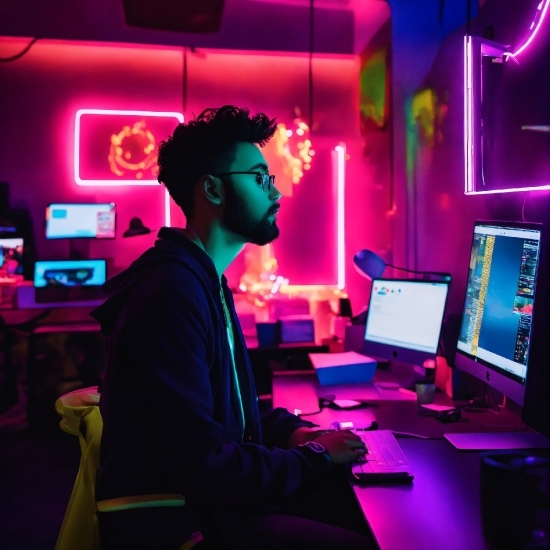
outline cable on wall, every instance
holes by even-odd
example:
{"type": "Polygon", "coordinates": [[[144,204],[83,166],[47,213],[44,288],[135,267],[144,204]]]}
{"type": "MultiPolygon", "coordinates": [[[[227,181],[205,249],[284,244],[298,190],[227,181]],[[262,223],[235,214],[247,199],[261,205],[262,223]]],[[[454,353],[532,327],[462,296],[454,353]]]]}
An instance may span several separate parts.
{"type": "Polygon", "coordinates": [[[182,94],[182,111],[185,118],[187,107],[187,91],[188,69],[188,48],[184,46],[183,55],[183,71],[182,94]]]}
{"type": "Polygon", "coordinates": [[[34,37],[29,43],[22,51],[15,55],[7,58],[0,58],[0,62],[5,63],[14,61],[19,59],[25,55],[39,39],[39,38],[34,37]]]}

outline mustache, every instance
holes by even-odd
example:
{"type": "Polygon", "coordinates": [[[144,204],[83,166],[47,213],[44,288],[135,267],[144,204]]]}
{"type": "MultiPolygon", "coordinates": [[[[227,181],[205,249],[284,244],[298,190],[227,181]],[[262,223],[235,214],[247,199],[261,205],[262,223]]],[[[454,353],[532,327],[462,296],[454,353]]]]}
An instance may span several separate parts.
{"type": "Polygon", "coordinates": [[[268,215],[274,214],[278,212],[280,208],[280,204],[278,203],[276,203],[268,209],[268,215]]]}

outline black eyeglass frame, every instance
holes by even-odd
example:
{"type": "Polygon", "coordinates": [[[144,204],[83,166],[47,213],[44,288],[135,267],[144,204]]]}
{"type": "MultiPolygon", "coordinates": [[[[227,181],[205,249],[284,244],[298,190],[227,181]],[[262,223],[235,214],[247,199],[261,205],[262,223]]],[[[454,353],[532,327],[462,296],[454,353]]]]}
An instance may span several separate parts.
{"type": "Polygon", "coordinates": [[[234,171],[236,172],[231,172],[216,174],[212,174],[212,176],[217,177],[227,176],[232,175],[239,175],[252,174],[256,175],[256,182],[261,186],[263,191],[266,192],[270,191],[272,186],[274,186],[275,179],[275,175],[272,175],[261,172],[249,171],[234,171]]]}

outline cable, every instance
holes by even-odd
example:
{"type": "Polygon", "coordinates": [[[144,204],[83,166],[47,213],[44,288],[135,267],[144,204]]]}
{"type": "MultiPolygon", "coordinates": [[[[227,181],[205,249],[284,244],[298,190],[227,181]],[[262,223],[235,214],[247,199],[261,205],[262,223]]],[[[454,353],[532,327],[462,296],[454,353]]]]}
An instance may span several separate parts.
{"type": "Polygon", "coordinates": [[[29,43],[21,52],[13,56],[6,58],[0,58],[0,62],[5,63],[14,61],[19,59],[25,55],[39,39],[39,38],[34,37],[29,43]]]}
{"type": "Polygon", "coordinates": [[[322,411],[320,408],[318,411],[306,413],[301,413],[301,412],[296,416],[302,417],[306,416],[310,416],[318,414],[322,412],[322,411]]]}
{"type": "Polygon", "coordinates": [[[521,213],[522,222],[523,222],[527,221],[525,219],[524,212],[526,203],[528,196],[529,193],[526,193],[524,198],[522,206],[521,213]]]}
{"type": "Polygon", "coordinates": [[[310,0],[309,25],[309,68],[308,81],[309,89],[308,87],[309,97],[309,127],[311,132],[313,128],[313,69],[312,64],[314,44],[314,0],[310,0]]]}
{"type": "Polygon", "coordinates": [[[182,86],[183,84],[182,97],[182,108],[184,116],[186,115],[187,105],[187,92],[188,70],[187,47],[184,47],[183,64],[183,81],[182,86]]]}
{"type": "Polygon", "coordinates": [[[392,433],[395,437],[404,438],[412,438],[430,440],[441,440],[445,438],[441,437],[432,437],[415,434],[406,432],[392,431],[392,433]]]}

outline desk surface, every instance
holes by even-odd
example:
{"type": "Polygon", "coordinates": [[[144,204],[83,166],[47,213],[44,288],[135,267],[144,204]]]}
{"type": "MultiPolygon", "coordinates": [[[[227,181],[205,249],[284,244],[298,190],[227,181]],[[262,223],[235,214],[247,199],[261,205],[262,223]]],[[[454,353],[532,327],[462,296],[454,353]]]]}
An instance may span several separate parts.
{"type": "MultiPolygon", "coordinates": [[[[291,411],[298,407],[304,413],[318,410],[317,396],[334,395],[340,398],[364,398],[374,405],[366,409],[351,411],[338,411],[327,409],[306,418],[325,428],[334,420],[352,420],[357,428],[376,420],[380,428],[420,435],[434,439],[399,438],[399,442],[411,465],[410,470],[416,476],[411,486],[360,487],[354,484],[354,491],[381,550],[425,550],[433,548],[440,550],[478,550],[486,547],[482,531],[479,482],[479,457],[477,452],[459,452],[447,441],[442,438],[444,433],[517,430],[523,427],[518,415],[510,411],[475,413],[466,413],[459,423],[442,424],[434,418],[418,416],[416,400],[394,390],[381,390],[372,384],[337,386],[320,386],[314,373],[298,373],[275,376],[273,380],[273,403],[275,407],[283,406],[291,411]]],[[[392,372],[377,372],[375,379],[390,381],[392,372]]],[[[451,400],[443,394],[436,394],[436,403],[452,404],[451,400]]]]}

